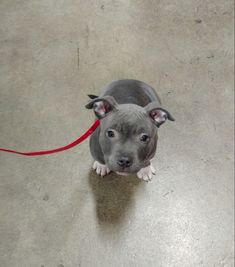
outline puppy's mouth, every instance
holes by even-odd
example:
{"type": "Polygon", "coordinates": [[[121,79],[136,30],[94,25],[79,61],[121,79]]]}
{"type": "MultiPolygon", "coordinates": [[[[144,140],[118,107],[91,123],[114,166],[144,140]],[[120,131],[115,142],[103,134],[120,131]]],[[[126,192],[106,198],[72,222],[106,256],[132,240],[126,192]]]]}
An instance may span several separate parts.
{"type": "Polygon", "coordinates": [[[124,172],[117,172],[119,171],[115,172],[119,175],[123,176],[127,176],[131,174],[130,173],[124,172]]]}
{"type": "Polygon", "coordinates": [[[127,176],[137,172],[139,171],[139,168],[137,168],[134,166],[123,168],[121,168],[117,166],[116,166],[113,168],[110,169],[115,172],[119,175],[127,176]]]}

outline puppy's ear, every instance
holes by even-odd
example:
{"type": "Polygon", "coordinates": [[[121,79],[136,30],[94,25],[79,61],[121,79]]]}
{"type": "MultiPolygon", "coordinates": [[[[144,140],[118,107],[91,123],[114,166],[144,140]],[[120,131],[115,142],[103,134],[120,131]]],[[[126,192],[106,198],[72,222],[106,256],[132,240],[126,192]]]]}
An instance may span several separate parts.
{"type": "Polygon", "coordinates": [[[88,109],[93,109],[96,116],[100,119],[104,118],[109,113],[117,108],[118,104],[115,99],[111,96],[110,96],[106,95],[108,96],[98,97],[96,98],[91,100],[85,107],[88,109]]]}
{"type": "Polygon", "coordinates": [[[87,96],[91,99],[94,99],[100,97],[92,94],[90,94],[87,96]]]}
{"type": "Polygon", "coordinates": [[[159,128],[167,119],[171,121],[175,121],[175,120],[171,114],[166,110],[158,105],[160,104],[156,102],[152,102],[145,106],[145,109],[150,118],[152,119],[155,125],[159,128]]]}

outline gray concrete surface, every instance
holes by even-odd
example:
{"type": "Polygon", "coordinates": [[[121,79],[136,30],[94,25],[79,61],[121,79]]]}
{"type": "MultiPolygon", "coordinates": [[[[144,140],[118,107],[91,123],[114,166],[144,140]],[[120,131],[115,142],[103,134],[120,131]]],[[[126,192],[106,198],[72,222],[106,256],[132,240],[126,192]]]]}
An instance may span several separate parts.
{"type": "Polygon", "coordinates": [[[133,177],[128,178],[111,175],[103,179],[98,177],[91,171],[92,159],[90,155],[87,141],[78,147],[64,153],[36,158],[28,158],[0,153],[0,267],[7,267],[130,267],[166,267],[170,266],[189,267],[199,266],[212,267],[233,266],[233,124],[233,1],[185,0],[132,1],[128,0],[93,0],[89,1],[75,0],[30,0],[0,0],[0,147],[8,147],[26,151],[58,147],[73,140],[88,128],[93,120],[93,114],[84,108],[88,93],[98,94],[103,86],[115,79],[132,78],[142,80],[157,88],[163,102],[176,119],[176,123],[169,123],[161,128],[158,152],[154,162],[158,174],[151,183],[146,184],[133,177]]]}

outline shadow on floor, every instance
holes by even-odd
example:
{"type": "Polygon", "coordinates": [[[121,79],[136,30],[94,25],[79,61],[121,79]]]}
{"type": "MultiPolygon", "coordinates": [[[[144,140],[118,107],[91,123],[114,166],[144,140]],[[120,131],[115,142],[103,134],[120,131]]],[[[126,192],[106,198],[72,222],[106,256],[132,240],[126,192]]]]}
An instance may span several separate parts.
{"type": "Polygon", "coordinates": [[[136,190],[138,185],[140,184],[140,180],[134,175],[127,177],[123,176],[119,176],[112,173],[105,177],[101,177],[97,176],[95,172],[91,171],[89,174],[89,183],[95,198],[96,204],[96,213],[99,224],[119,224],[124,219],[125,215],[132,204],[134,194],[136,190]]]}

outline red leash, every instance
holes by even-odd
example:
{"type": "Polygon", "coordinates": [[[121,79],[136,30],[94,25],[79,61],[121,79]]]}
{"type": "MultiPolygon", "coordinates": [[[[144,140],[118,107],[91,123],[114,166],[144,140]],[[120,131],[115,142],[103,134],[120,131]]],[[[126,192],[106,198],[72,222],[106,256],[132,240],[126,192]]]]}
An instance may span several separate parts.
{"type": "Polygon", "coordinates": [[[41,151],[35,152],[20,152],[18,151],[1,148],[0,147],[0,151],[17,154],[27,156],[38,156],[42,155],[51,154],[64,151],[76,146],[82,142],[91,135],[100,124],[100,120],[96,120],[94,124],[81,136],[78,139],[71,143],[67,145],[56,149],[50,150],[41,151]]]}

